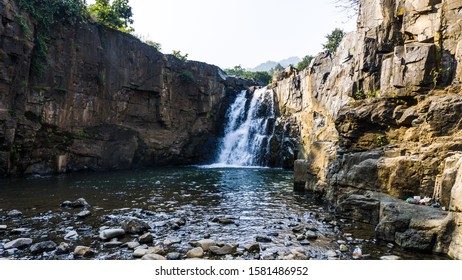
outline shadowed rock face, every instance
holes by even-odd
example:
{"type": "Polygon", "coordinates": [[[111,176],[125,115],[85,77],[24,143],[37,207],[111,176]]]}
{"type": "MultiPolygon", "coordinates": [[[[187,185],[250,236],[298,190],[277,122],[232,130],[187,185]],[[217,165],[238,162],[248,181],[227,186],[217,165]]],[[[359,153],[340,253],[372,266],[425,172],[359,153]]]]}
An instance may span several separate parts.
{"type": "Polygon", "coordinates": [[[461,232],[459,214],[461,214],[458,177],[462,153],[461,116],[461,77],[460,73],[462,36],[460,28],[462,1],[378,1],[361,1],[357,31],[347,34],[335,54],[324,53],[315,58],[308,69],[274,82],[273,88],[278,98],[280,112],[288,118],[296,120],[301,142],[299,158],[295,163],[295,183],[297,188],[313,191],[335,205],[339,215],[378,225],[377,232],[378,237],[395,242],[405,248],[446,253],[455,258],[462,258],[459,248],[461,232]],[[389,196],[402,200],[415,195],[431,197],[450,212],[430,208],[422,212],[422,217],[417,219],[418,212],[413,205],[401,205],[396,201],[393,207],[389,206],[389,196]]]}
{"type": "Polygon", "coordinates": [[[20,24],[16,15],[21,13],[14,0],[2,0],[0,32],[1,43],[0,58],[0,174],[54,173],[87,169],[94,170],[122,169],[145,165],[200,163],[214,157],[212,153],[226,111],[225,96],[235,93],[246,86],[245,82],[227,77],[218,67],[191,61],[184,62],[172,56],[164,55],[132,36],[97,25],[80,25],[72,26],[58,24],[53,28],[48,50],[48,64],[42,73],[33,72],[31,64],[34,46],[34,39],[24,33],[23,23],[34,33],[33,20],[26,14],[22,14],[25,22],[20,24]]]}

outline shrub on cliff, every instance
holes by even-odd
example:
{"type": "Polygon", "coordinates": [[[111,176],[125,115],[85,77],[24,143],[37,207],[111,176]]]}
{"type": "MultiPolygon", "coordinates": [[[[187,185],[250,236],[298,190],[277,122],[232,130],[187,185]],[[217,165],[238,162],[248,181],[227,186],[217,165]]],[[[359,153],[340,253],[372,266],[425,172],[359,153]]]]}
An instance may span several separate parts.
{"type": "Polygon", "coordinates": [[[305,55],[307,56],[303,57],[302,61],[297,64],[296,69],[300,71],[303,70],[309,66],[311,62],[314,58],[314,56],[309,55],[305,55]]]}
{"type": "Polygon", "coordinates": [[[230,75],[246,79],[252,79],[259,83],[264,84],[268,84],[272,79],[272,75],[268,72],[263,71],[255,72],[247,71],[240,65],[238,65],[233,68],[229,69],[225,69],[225,72],[229,75],[230,75]]]}
{"type": "Polygon", "coordinates": [[[95,4],[88,5],[88,10],[92,18],[111,28],[119,30],[125,32],[129,33],[134,31],[133,27],[129,26],[133,23],[132,15],[133,17],[132,9],[127,0],[113,0],[111,4],[109,0],[96,0],[95,4]]]}
{"type": "Polygon", "coordinates": [[[336,27],[330,34],[326,35],[327,43],[323,45],[324,50],[331,53],[335,53],[335,52],[346,33],[341,29],[337,28],[336,27]]]}

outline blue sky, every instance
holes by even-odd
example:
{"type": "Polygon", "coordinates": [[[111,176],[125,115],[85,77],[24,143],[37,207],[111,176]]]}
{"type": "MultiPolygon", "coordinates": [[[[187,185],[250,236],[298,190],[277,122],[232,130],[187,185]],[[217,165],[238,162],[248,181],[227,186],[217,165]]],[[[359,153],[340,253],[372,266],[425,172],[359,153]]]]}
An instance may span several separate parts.
{"type": "Polygon", "coordinates": [[[334,0],[235,0],[229,1],[205,0],[130,0],[134,15],[134,23],[135,33],[161,44],[163,53],[171,53],[173,49],[189,54],[189,59],[207,62],[225,68],[240,65],[247,68],[255,66],[268,60],[280,60],[293,56],[315,55],[322,50],[322,45],[325,41],[325,35],[337,27],[350,31],[354,30],[356,22],[355,18],[348,20],[344,12],[337,8],[334,0]]]}

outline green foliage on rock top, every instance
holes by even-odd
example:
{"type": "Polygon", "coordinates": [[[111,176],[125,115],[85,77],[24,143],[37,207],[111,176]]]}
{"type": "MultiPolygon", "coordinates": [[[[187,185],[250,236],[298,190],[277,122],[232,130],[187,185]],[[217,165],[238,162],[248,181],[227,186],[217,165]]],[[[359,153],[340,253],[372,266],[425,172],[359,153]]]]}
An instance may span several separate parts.
{"type": "Polygon", "coordinates": [[[188,54],[186,54],[182,55],[181,52],[182,51],[178,51],[174,50],[172,51],[172,55],[179,59],[183,61],[187,61],[188,57],[188,54]]]}
{"type": "Polygon", "coordinates": [[[330,34],[326,35],[327,43],[323,45],[324,50],[331,53],[335,53],[335,52],[340,44],[340,43],[345,35],[346,34],[342,29],[336,28],[330,34]]]}
{"type": "Polygon", "coordinates": [[[311,62],[314,58],[314,56],[309,55],[305,55],[307,56],[303,57],[302,61],[298,63],[296,67],[295,68],[300,71],[305,69],[309,66],[311,62]]]}
{"type": "Polygon", "coordinates": [[[256,81],[257,82],[264,84],[269,84],[272,79],[271,73],[262,71],[260,72],[255,72],[247,71],[239,65],[231,69],[225,69],[225,72],[229,75],[230,75],[247,79],[252,79],[256,81]]]}
{"type": "Polygon", "coordinates": [[[127,0],[113,0],[111,4],[109,0],[96,0],[95,4],[92,4],[87,7],[91,17],[97,20],[106,26],[120,31],[129,33],[134,31],[133,27],[129,26],[133,23],[133,14],[132,9],[127,0]]]}
{"type": "MultiPolygon", "coordinates": [[[[19,0],[19,7],[30,15],[36,22],[36,28],[33,40],[34,40],[34,47],[32,61],[32,68],[34,72],[42,72],[48,63],[47,58],[48,46],[48,42],[50,38],[51,30],[52,26],[59,21],[64,23],[75,24],[86,19],[86,11],[84,2],[81,0],[19,0]]],[[[27,34],[28,27],[22,17],[18,15],[21,26],[27,34]]],[[[25,35],[29,36],[30,34],[25,35]]]]}

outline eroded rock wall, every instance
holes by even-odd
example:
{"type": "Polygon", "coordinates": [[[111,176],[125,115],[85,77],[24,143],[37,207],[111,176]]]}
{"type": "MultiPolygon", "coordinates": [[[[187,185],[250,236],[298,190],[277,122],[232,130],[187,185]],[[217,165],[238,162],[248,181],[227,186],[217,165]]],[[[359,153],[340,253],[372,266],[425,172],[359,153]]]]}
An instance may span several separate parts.
{"type": "Polygon", "coordinates": [[[63,172],[87,169],[94,170],[120,169],[143,165],[196,163],[213,158],[212,152],[226,109],[226,95],[240,90],[244,85],[235,79],[227,78],[218,67],[191,61],[184,62],[172,56],[164,55],[132,36],[96,24],[54,25],[48,45],[48,64],[42,72],[34,71],[31,62],[34,50],[34,20],[18,8],[16,0],[2,0],[0,16],[0,175],[63,172]]]}
{"type": "Polygon", "coordinates": [[[337,206],[337,214],[377,225],[377,236],[410,249],[448,253],[452,258],[462,258],[459,250],[461,231],[458,188],[459,184],[459,160],[462,155],[462,127],[461,86],[462,0],[443,1],[376,0],[361,2],[357,31],[346,35],[335,55],[324,53],[315,58],[309,69],[289,76],[273,85],[282,112],[297,120],[301,134],[301,151],[295,165],[295,187],[315,192],[337,206]],[[429,196],[447,210],[404,204],[403,200],[414,195],[429,196]],[[425,207],[420,210],[414,207],[425,207]]]}

